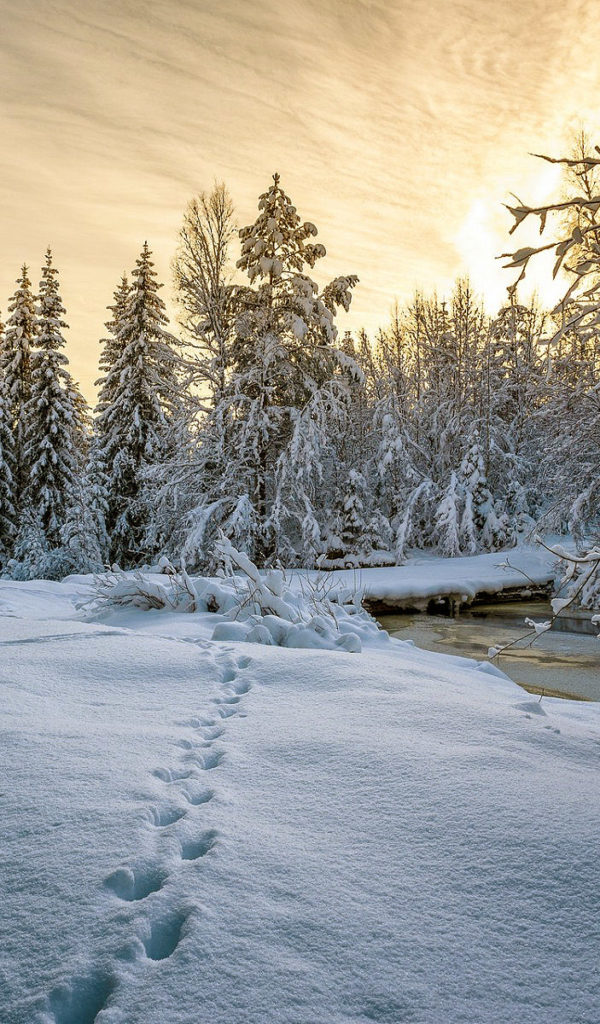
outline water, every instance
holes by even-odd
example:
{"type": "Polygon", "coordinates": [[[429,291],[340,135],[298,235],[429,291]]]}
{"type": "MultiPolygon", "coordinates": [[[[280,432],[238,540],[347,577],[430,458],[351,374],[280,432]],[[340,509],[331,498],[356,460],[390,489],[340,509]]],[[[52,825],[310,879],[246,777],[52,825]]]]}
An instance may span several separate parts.
{"type": "MultiPolygon", "coordinates": [[[[495,664],[520,685],[532,693],[588,700],[600,701],[600,642],[588,616],[576,613],[567,619],[558,621],[553,630],[538,637],[534,644],[521,640],[509,651],[495,659],[495,664]]],[[[404,640],[412,639],[417,646],[427,650],[486,660],[489,647],[504,645],[522,636],[529,629],[524,623],[525,616],[539,622],[549,619],[552,613],[549,605],[544,602],[527,601],[493,605],[480,605],[469,609],[456,618],[422,614],[388,614],[378,616],[378,621],[392,635],[404,640]]]]}

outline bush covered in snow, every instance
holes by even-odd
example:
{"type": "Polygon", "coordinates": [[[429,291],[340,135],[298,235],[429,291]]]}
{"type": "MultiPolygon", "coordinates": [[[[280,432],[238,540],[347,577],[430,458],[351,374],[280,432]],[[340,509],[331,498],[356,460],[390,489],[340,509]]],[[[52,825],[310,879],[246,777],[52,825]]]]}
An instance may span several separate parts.
{"type": "Polygon", "coordinates": [[[123,572],[117,569],[96,578],[96,594],[87,607],[91,613],[97,613],[120,607],[132,607],[146,610],[163,609],[167,611],[215,613],[221,616],[212,633],[215,640],[241,641],[293,648],[317,648],[359,653],[364,641],[384,641],[387,637],[361,605],[357,594],[346,587],[334,585],[326,575],[313,579],[297,575],[289,577],[281,570],[260,571],[246,555],[234,548],[230,541],[223,537],[218,543],[215,554],[221,561],[223,574],[218,577],[190,577],[184,569],[175,570],[165,558],[154,568],[155,572],[123,572]]]}

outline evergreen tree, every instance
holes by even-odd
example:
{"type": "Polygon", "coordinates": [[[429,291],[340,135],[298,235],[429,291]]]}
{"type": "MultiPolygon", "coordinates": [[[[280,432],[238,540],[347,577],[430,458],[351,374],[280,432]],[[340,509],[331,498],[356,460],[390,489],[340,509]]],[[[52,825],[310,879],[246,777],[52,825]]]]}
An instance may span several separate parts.
{"type": "Polygon", "coordinates": [[[67,326],[62,317],[65,311],[58,289],[58,270],[53,266],[51,250],[47,250],[40,286],[37,325],[37,348],[32,355],[30,397],[25,408],[27,427],[24,455],[30,470],[25,492],[28,509],[38,519],[50,548],[58,546],[67,511],[73,499],[79,472],[82,440],[79,434],[81,423],[75,404],[74,386],[67,368],[68,360],[62,351],[65,341],[62,332],[67,326]]]}
{"type": "Polygon", "coordinates": [[[26,408],[30,399],[31,385],[31,349],[34,344],[37,326],[35,300],[28,275],[28,268],[23,265],[20,277],[17,281],[17,288],[8,305],[8,317],[0,350],[0,376],[4,382],[4,393],[5,411],[14,439],[13,504],[18,516],[23,508],[24,488],[29,479],[30,469],[25,450],[27,427],[26,408]]]}
{"type": "Polygon", "coordinates": [[[102,381],[93,450],[97,488],[106,488],[106,528],[110,541],[110,559],[126,565],[136,565],[144,556],[145,538],[151,511],[143,490],[149,469],[169,454],[166,444],[177,387],[176,378],[177,358],[174,337],[165,329],[168,322],[163,301],[158,294],[159,288],[149,246],[145,243],[132,274],[132,284],[127,294],[124,281],[116,292],[112,319],[108,326],[111,337],[104,347],[103,362],[106,372],[102,381]]]}
{"type": "MultiPolygon", "coordinates": [[[[209,418],[208,435],[216,422],[227,426],[225,465],[214,490],[208,490],[201,476],[197,484],[202,497],[194,511],[186,551],[191,558],[200,557],[211,529],[222,528],[230,537],[233,527],[238,531],[242,516],[247,537],[247,550],[259,564],[270,564],[298,549],[298,506],[285,503],[285,493],[300,496],[298,487],[289,492],[280,485],[283,478],[290,480],[293,438],[299,436],[297,413],[308,405],[321,387],[328,387],[342,356],[333,348],[336,338],[335,315],[339,305],[348,309],[355,277],[337,278],[321,291],[306,272],[326,253],[323,246],[312,241],[318,230],[309,222],[303,222],[275,175],[271,187],[259,198],[259,214],[254,224],[241,230],[242,254],[236,265],[249,276],[250,287],[236,289],[232,310],[235,333],[231,349],[231,368],[223,398],[209,418]]],[[[315,542],[316,530],[308,509],[300,529],[306,545],[315,542]]]]}
{"type": "Polygon", "coordinates": [[[4,567],[11,556],[16,532],[15,484],[16,472],[15,447],[13,429],[9,417],[9,404],[5,381],[0,376],[0,569],[4,567]]]}
{"type": "Polygon", "coordinates": [[[460,556],[461,552],[459,533],[460,499],[456,474],[452,471],[449,483],[437,508],[433,536],[437,541],[439,553],[444,557],[450,558],[460,556]]]}

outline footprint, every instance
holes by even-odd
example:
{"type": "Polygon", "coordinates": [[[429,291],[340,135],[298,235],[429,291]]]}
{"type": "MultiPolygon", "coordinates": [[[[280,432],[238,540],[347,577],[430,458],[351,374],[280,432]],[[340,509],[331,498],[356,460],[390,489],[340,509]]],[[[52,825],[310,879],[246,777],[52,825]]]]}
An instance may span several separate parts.
{"type": "Polygon", "coordinates": [[[183,769],[155,769],[152,773],[155,777],[166,783],[170,783],[190,778],[193,774],[193,770],[183,769]]]}
{"type": "Polygon", "coordinates": [[[216,842],[217,834],[216,830],[209,830],[201,835],[199,839],[183,841],[181,845],[181,855],[182,859],[192,861],[197,860],[205,856],[214,846],[216,842]]]}
{"type": "Polygon", "coordinates": [[[214,719],[205,718],[201,718],[196,716],[183,720],[177,721],[175,725],[193,728],[200,728],[204,726],[211,726],[215,724],[214,719]]]}
{"type": "Polygon", "coordinates": [[[215,794],[214,790],[205,789],[198,791],[182,791],[182,794],[192,806],[199,806],[210,801],[214,798],[215,794]]]}
{"type": "Polygon", "coordinates": [[[209,751],[203,758],[201,764],[202,768],[206,771],[211,770],[219,766],[223,760],[224,756],[224,751],[209,751]]]}
{"type": "Polygon", "coordinates": [[[147,939],[142,939],[147,958],[156,961],[164,960],[172,955],[180,942],[182,929],[186,919],[186,915],[179,913],[174,913],[166,917],[152,922],[150,928],[150,934],[147,939]]]}
{"type": "Polygon", "coordinates": [[[252,659],[248,656],[242,656],[237,659],[237,664],[240,669],[244,669],[250,665],[252,659]]]}
{"type": "Polygon", "coordinates": [[[116,986],[116,980],[113,975],[99,970],[94,970],[85,975],[74,978],[70,983],[61,985],[52,990],[48,998],[48,1006],[53,1018],[54,1024],[93,1024],[97,1016],[106,1005],[116,986]]]}
{"type": "Polygon", "coordinates": [[[223,684],[231,682],[235,679],[237,674],[235,669],[229,667],[224,670],[222,675],[221,682],[223,684]]]}
{"type": "Polygon", "coordinates": [[[144,899],[152,893],[158,891],[164,883],[167,877],[167,873],[157,868],[135,870],[127,866],[116,870],[104,880],[104,886],[112,891],[119,899],[129,902],[138,901],[144,899]]]}
{"type": "Polygon", "coordinates": [[[216,726],[216,727],[204,730],[204,735],[207,740],[212,741],[222,736],[225,730],[222,726],[216,726]]]}
{"type": "Polygon", "coordinates": [[[237,708],[230,706],[221,706],[218,710],[220,717],[224,719],[231,717],[237,713],[237,708]]]}
{"type": "Polygon", "coordinates": [[[148,809],[148,815],[152,825],[156,827],[165,827],[175,823],[185,816],[186,811],[178,808],[166,806],[160,807],[152,807],[148,809]]]}
{"type": "Polygon", "coordinates": [[[215,698],[214,703],[221,705],[231,705],[238,704],[241,698],[237,695],[231,695],[233,696],[215,698]]]}
{"type": "Polygon", "coordinates": [[[246,681],[240,681],[235,685],[235,690],[238,695],[243,695],[249,692],[250,688],[250,684],[246,681]]]}

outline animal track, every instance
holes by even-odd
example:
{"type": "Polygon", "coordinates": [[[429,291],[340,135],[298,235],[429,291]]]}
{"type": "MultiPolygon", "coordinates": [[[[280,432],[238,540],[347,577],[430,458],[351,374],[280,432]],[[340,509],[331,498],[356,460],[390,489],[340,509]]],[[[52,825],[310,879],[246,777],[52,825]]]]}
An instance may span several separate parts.
{"type": "Polygon", "coordinates": [[[156,827],[165,827],[175,823],[185,816],[186,811],[173,807],[163,806],[161,807],[152,807],[148,809],[148,815],[152,824],[156,827]]]}
{"type": "MultiPolygon", "coordinates": [[[[183,797],[189,806],[186,810],[167,800],[146,807],[146,821],[157,830],[175,825],[189,814],[188,821],[193,819],[191,808],[200,807],[215,798],[215,790],[200,785],[200,771],[211,771],[222,763],[226,752],[211,745],[225,733],[224,720],[240,712],[241,697],[250,690],[250,683],[238,680],[238,670],[248,666],[252,659],[246,656],[237,658],[234,666],[231,651],[227,651],[220,668],[220,695],[213,698],[212,715],[190,717],[175,724],[200,731],[193,737],[174,740],[174,745],[180,749],[178,768],[155,768],[151,774],[165,784],[184,783],[176,791],[177,800],[183,797]]],[[[69,983],[56,986],[47,997],[47,1019],[53,1024],[94,1024],[98,1015],[107,1007],[118,984],[116,973],[98,968],[73,978],[69,983]]],[[[187,913],[167,909],[168,897],[147,903],[146,937],[140,938],[148,960],[161,961],[171,957],[179,945],[188,917],[187,913]]],[[[103,888],[123,902],[139,902],[162,889],[169,876],[167,868],[156,864],[119,867],[103,880],[103,888]]],[[[218,842],[218,831],[210,829],[193,838],[180,838],[180,853],[182,862],[196,862],[207,856],[218,842]]],[[[113,959],[125,958],[134,963],[140,948],[136,939],[120,950],[115,949],[113,959]]]]}
{"type": "Polygon", "coordinates": [[[175,724],[179,726],[194,728],[201,728],[205,726],[212,726],[215,724],[214,719],[197,717],[196,715],[188,719],[177,721],[175,724]]]}
{"type": "Polygon", "coordinates": [[[207,789],[209,790],[193,791],[182,790],[182,794],[192,806],[199,806],[212,800],[215,794],[213,790],[207,789]]]}
{"type": "Polygon", "coordinates": [[[166,917],[157,920],[151,923],[149,937],[142,940],[148,958],[155,961],[164,960],[172,955],[180,942],[182,929],[187,918],[185,914],[174,913],[166,917]]]}
{"type": "Polygon", "coordinates": [[[164,769],[155,769],[152,773],[155,777],[166,783],[170,783],[187,779],[193,775],[193,771],[190,769],[164,769]]]}
{"type": "Polygon", "coordinates": [[[201,762],[202,768],[206,771],[216,768],[223,761],[224,755],[224,751],[211,751],[203,757],[201,762]]]}
{"type": "Polygon", "coordinates": [[[104,886],[112,891],[119,899],[129,902],[138,901],[144,899],[152,893],[158,891],[166,880],[167,874],[159,869],[136,870],[128,867],[118,869],[105,879],[104,886]]]}
{"type": "Polygon", "coordinates": [[[68,984],[58,986],[52,990],[48,998],[48,1007],[53,1016],[54,1024],[93,1024],[98,1014],[106,1005],[116,986],[114,975],[97,970],[93,970],[88,974],[75,978],[68,984]]]}
{"type": "Polygon", "coordinates": [[[206,739],[212,741],[222,736],[225,730],[222,726],[217,726],[213,728],[205,728],[204,735],[206,739]]]}
{"type": "Polygon", "coordinates": [[[181,843],[181,855],[182,859],[191,861],[200,859],[206,855],[214,846],[216,842],[217,834],[216,830],[209,830],[196,840],[186,840],[181,843]]]}

